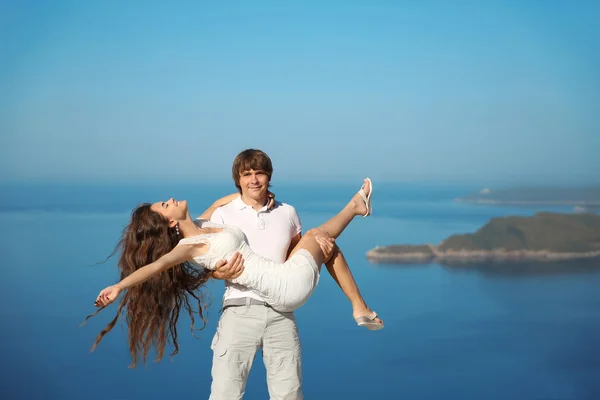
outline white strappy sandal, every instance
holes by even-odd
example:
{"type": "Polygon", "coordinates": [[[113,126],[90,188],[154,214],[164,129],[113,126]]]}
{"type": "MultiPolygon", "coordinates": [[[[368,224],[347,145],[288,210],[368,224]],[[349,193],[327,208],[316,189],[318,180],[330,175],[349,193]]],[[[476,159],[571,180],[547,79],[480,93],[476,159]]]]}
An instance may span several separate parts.
{"type": "Polygon", "coordinates": [[[374,311],[367,315],[353,316],[359,327],[365,327],[370,330],[379,330],[384,328],[383,322],[378,322],[374,320],[379,316],[374,311]]]}
{"type": "Polygon", "coordinates": [[[368,195],[367,195],[362,187],[361,188],[358,193],[362,199],[365,203],[367,210],[363,217],[366,217],[372,214],[371,198],[373,191],[373,185],[370,179],[371,178],[364,178],[369,182],[370,190],[370,191],[368,195]]]}

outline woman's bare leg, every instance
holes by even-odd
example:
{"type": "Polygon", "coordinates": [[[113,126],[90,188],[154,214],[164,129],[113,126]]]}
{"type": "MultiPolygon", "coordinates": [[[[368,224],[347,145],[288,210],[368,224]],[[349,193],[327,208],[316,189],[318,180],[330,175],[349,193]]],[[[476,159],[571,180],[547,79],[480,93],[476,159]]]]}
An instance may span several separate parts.
{"type": "MultiPolygon", "coordinates": [[[[319,235],[330,237],[337,238],[353,219],[356,215],[364,215],[367,209],[365,204],[360,195],[356,194],[340,213],[339,213],[320,227],[308,231],[291,252],[290,256],[300,249],[304,249],[310,252],[318,266],[324,262],[322,250],[315,237],[319,235]]],[[[362,297],[344,256],[340,249],[336,245],[333,256],[326,262],[326,266],[330,274],[345,294],[350,301],[353,309],[353,315],[358,316],[369,315],[372,311],[367,305],[362,297]]],[[[365,194],[369,194],[371,189],[368,181],[366,179],[363,188],[365,194]]],[[[383,323],[380,319],[376,317],[375,322],[383,323]]]]}
{"type": "MultiPolygon", "coordinates": [[[[342,210],[342,211],[319,227],[335,239],[340,236],[344,229],[345,229],[355,216],[360,215],[364,215],[367,210],[367,206],[361,197],[357,192],[350,201],[342,210]]],[[[371,193],[371,189],[369,181],[365,179],[362,188],[367,196],[371,193]]]]}
{"type": "MultiPolygon", "coordinates": [[[[347,205],[337,214],[318,228],[309,229],[290,253],[289,258],[300,249],[304,249],[310,252],[317,264],[320,265],[324,262],[322,251],[319,245],[314,238],[317,235],[324,234],[335,239],[340,236],[343,231],[353,219],[356,215],[364,215],[368,208],[358,193],[356,193],[347,205]]],[[[366,195],[370,194],[371,188],[366,178],[362,187],[366,195]]]]}
{"type": "MultiPolygon", "coordinates": [[[[350,270],[347,262],[341,250],[336,245],[333,256],[325,264],[329,273],[350,301],[352,306],[354,316],[358,316],[369,315],[372,311],[367,305],[361,294],[350,270]]],[[[379,318],[375,318],[375,322],[383,322],[379,318]]]]}

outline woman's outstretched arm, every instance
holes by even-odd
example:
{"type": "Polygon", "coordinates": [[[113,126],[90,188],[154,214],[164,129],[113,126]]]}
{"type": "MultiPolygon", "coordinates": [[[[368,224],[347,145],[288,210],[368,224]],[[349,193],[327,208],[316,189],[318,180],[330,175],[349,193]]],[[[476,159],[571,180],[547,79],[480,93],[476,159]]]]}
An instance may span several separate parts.
{"type": "Polygon", "coordinates": [[[121,291],[137,285],[147,280],[153,276],[174,266],[182,263],[192,258],[194,249],[199,245],[189,245],[184,245],[176,246],[173,250],[161,257],[156,261],[140,268],[116,284],[103,289],[98,296],[95,303],[96,306],[101,307],[107,306],[117,298],[121,291]]]}

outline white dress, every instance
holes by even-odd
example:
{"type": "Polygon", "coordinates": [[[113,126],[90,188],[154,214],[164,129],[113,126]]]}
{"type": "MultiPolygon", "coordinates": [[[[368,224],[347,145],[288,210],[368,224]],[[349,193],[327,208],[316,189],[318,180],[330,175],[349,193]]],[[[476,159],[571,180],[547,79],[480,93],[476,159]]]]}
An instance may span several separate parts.
{"type": "Polygon", "coordinates": [[[260,256],[252,251],[243,232],[235,226],[218,224],[199,219],[195,222],[202,228],[215,228],[221,230],[211,233],[203,234],[179,240],[178,245],[203,243],[209,246],[207,253],[201,256],[194,257],[190,262],[208,269],[214,270],[218,261],[230,259],[235,252],[240,252],[244,260],[244,271],[239,277],[230,281],[244,286],[256,292],[272,307],[277,311],[288,312],[295,310],[303,305],[308,299],[316,287],[319,279],[319,267],[310,253],[306,250],[302,249],[298,251],[284,263],[278,263],[260,256]]]}

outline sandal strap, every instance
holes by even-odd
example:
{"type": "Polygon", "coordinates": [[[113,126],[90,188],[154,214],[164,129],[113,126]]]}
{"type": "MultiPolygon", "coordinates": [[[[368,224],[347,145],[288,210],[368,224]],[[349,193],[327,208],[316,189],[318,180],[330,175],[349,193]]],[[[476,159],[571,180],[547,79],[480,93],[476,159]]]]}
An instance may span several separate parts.
{"type": "Polygon", "coordinates": [[[366,194],[363,188],[361,188],[358,193],[362,199],[365,203],[366,204],[368,204],[368,199],[366,194]]]}
{"type": "Polygon", "coordinates": [[[353,317],[356,319],[361,318],[366,318],[373,321],[378,317],[378,314],[374,311],[373,310],[370,314],[363,315],[359,315],[353,317]]]}

